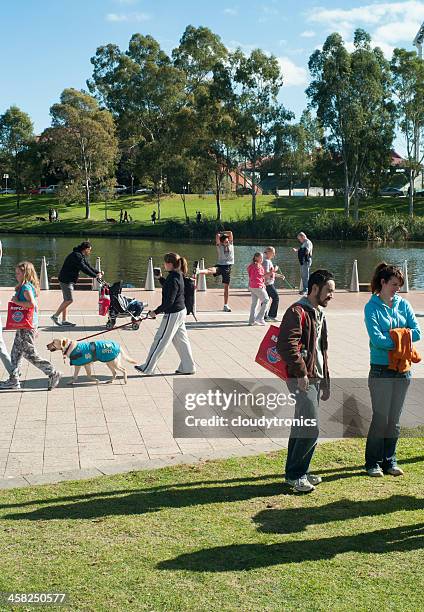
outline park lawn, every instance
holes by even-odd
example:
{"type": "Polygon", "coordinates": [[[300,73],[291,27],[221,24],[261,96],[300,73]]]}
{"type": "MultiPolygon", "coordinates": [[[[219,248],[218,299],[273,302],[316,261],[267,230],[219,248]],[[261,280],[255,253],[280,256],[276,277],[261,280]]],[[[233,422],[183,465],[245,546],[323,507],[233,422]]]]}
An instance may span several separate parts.
{"type": "Polygon", "coordinates": [[[2,491],[0,518],[0,590],[69,592],[71,610],[227,611],[331,611],[344,610],[414,611],[424,609],[423,569],[424,519],[422,439],[405,438],[400,441],[400,459],[407,475],[402,478],[369,479],[362,471],[364,441],[348,440],[323,444],[317,449],[313,468],[326,479],[312,495],[294,494],[281,482],[285,452],[175,467],[61,484],[2,491]]]}
{"type": "MultiPolygon", "coordinates": [[[[161,222],[152,227],[150,216],[157,207],[155,199],[150,196],[122,196],[110,202],[93,203],[91,207],[91,220],[85,220],[85,205],[77,204],[69,206],[61,205],[54,196],[26,196],[21,202],[21,215],[16,215],[16,196],[0,196],[0,229],[7,231],[25,231],[41,233],[78,233],[90,231],[103,233],[148,234],[161,235],[161,222]],[[49,224],[37,221],[36,217],[48,218],[48,211],[51,206],[57,208],[60,216],[60,224],[49,224]],[[126,209],[133,219],[133,224],[105,223],[105,217],[119,221],[120,209],[126,209]]],[[[342,213],[344,200],[340,197],[292,197],[257,196],[257,215],[280,215],[301,221],[325,210],[342,213]]],[[[251,214],[251,196],[229,197],[222,200],[222,223],[247,219],[251,214]]],[[[204,219],[214,219],[216,215],[216,204],[214,195],[202,196],[191,194],[186,199],[187,213],[191,221],[195,220],[196,211],[201,210],[204,219]]],[[[392,213],[408,213],[408,202],[406,198],[371,198],[361,204],[361,211],[375,210],[392,213]]],[[[184,220],[183,204],[180,196],[174,195],[163,198],[161,205],[161,220],[184,220]]],[[[424,214],[424,199],[417,199],[414,212],[418,216],[424,214]]]]}

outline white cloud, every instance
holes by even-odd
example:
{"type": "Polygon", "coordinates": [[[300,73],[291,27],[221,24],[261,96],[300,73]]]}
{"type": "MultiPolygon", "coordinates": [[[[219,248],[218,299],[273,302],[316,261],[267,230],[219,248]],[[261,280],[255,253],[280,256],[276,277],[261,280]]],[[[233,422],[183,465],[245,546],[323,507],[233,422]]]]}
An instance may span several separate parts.
{"type": "Polygon", "coordinates": [[[277,58],[283,75],[283,79],[284,85],[288,87],[293,86],[300,86],[305,85],[308,81],[308,74],[307,70],[303,67],[297,65],[289,58],[285,56],[277,58]]]}
{"type": "Polygon", "coordinates": [[[424,3],[419,0],[403,0],[405,1],[383,2],[378,2],[349,9],[328,9],[320,7],[313,8],[308,16],[308,21],[325,24],[332,27],[335,27],[342,22],[356,28],[358,24],[376,25],[384,21],[394,21],[403,22],[407,15],[414,15],[415,18],[422,21],[424,18],[424,3]]]}
{"type": "Polygon", "coordinates": [[[145,13],[136,12],[132,13],[109,13],[105,16],[106,21],[117,23],[122,22],[141,22],[148,21],[151,17],[145,13]]]}
{"type": "Polygon", "coordinates": [[[225,8],[223,12],[224,12],[224,14],[231,16],[237,16],[238,14],[238,10],[234,8],[225,8]]]}
{"type": "Polygon", "coordinates": [[[300,35],[301,37],[306,38],[312,38],[316,36],[316,34],[314,31],[310,30],[304,30],[300,35]]]}
{"type": "Polygon", "coordinates": [[[324,26],[324,32],[329,33],[335,31],[339,32],[346,42],[347,49],[353,49],[352,41],[354,30],[360,26],[370,32],[373,46],[379,46],[387,57],[390,57],[395,46],[402,44],[412,46],[412,42],[421,24],[424,20],[424,2],[420,0],[397,0],[392,2],[387,1],[370,3],[348,9],[340,8],[329,9],[322,7],[312,8],[306,17],[306,21],[324,26]]]}

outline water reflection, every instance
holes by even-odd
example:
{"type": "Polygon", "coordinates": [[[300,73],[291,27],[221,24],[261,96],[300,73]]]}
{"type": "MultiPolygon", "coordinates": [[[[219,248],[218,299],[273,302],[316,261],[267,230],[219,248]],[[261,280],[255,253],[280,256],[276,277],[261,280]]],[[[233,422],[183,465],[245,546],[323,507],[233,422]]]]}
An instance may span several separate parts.
{"type": "MultiPolygon", "coordinates": [[[[349,287],[353,260],[358,259],[359,278],[362,283],[368,281],[375,266],[383,260],[402,265],[404,259],[408,260],[409,280],[411,288],[424,289],[424,244],[420,243],[392,245],[385,245],[370,243],[315,241],[313,268],[325,267],[335,272],[338,287],[349,287]]],[[[107,279],[111,281],[121,279],[136,286],[144,285],[148,257],[153,256],[155,266],[162,262],[163,254],[169,251],[176,251],[188,258],[190,267],[195,259],[205,258],[206,265],[214,265],[216,261],[216,252],[213,240],[209,243],[181,244],[159,240],[118,237],[93,237],[93,246],[92,263],[100,256],[107,279]]],[[[9,286],[14,284],[14,267],[18,261],[25,259],[32,260],[39,271],[42,256],[45,255],[49,264],[49,276],[56,276],[65,257],[81,239],[77,237],[49,237],[29,235],[9,235],[0,235],[3,245],[3,260],[0,269],[0,285],[9,286]]],[[[256,250],[262,250],[267,245],[253,241],[238,243],[236,239],[235,248],[235,263],[232,275],[232,286],[239,288],[247,286],[246,268],[256,250]]],[[[290,249],[298,243],[294,241],[270,241],[277,249],[276,262],[283,271],[291,285],[299,285],[299,268],[296,255],[290,249]]],[[[207,282],[211,287],[220,285],[209,277],[207,282]]],[[[276,286],[283,287],[288,285],[279,279],[276,286]]]]}

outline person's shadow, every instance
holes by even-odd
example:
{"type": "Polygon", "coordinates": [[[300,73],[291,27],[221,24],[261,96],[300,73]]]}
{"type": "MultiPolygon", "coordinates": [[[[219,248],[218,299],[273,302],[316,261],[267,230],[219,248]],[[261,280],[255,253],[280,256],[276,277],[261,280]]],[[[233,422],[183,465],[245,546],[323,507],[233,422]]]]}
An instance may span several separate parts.
{"type": "Polygon", "coordinates": [[[161,562],[156,567],[163,570],[183,570],[207,572],[244,571],[277,565],[301,563],[309,561],[329,560],[340,554],[351,552],[363,553],[384,554],[395,552],[406,552],[422,549],[424,544],[424,523],[377,530],[353,535],[347,535],[314,539],[287,541],[276,544],[237,544],[212,548],[181,555],[173,559],[161,562]]]}

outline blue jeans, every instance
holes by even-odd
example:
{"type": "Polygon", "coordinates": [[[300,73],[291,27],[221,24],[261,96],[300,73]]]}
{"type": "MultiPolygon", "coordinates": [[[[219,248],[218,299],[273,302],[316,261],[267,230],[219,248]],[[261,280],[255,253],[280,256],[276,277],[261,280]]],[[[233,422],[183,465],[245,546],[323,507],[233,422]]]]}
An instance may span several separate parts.
{"type": "Polygon", "coordinates": [[[366,470],[381,466],[384,471],[397,465],[396,454],[396,448],[400,432],[400,419],[411,378],[411,372],[401,373],[388,369],[388,366],[371,364],[368,382],[371,397],[372,409],[372,419],[366,443],[365,460],[366,470]]]}
{"type": "MultiPolygon", "coordinates": [[[[320,381],[310,381],[308,391],[296,393],[296,404],[294,418],[316,419],[316,427],[309,426],[305,427],[293,425],[291,429],[288,447],[288,451],[285,470],[286,478],[291,480],[295,480],[305,475],[308,471],[311,460],[316,447],[319,434],[319,421],[318,414],[320,387],[320,381]]],[[[297,384],[295,380],[288,381],[289,392],[295,393],[297,389],[297,384]]]]}
{"type": "Polygon", "coordinates": [[[303,292],[307,292],[308,290],[308,282],[309,280],[310,270],[312,263],[312,259],[308,260],[310,261],[304,263],[300,266],[301,272],[301,276],[303,287],[303,292]]]}

